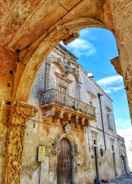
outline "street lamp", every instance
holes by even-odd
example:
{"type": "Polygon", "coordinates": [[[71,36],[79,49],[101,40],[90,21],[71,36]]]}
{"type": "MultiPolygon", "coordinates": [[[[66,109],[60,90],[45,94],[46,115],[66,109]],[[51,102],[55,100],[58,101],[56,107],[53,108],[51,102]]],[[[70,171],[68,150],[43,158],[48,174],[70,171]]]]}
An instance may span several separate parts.
{"type": "Polygon", "coordinates": [[[96,176],[94,183],[95,181],[95,184],[102,184],[100,182],[99,175],[98,162],[98,158],[97,147],[96,140],[94,140],[94,145],[93,146],[94,152],[95,162],[96,176]]]}

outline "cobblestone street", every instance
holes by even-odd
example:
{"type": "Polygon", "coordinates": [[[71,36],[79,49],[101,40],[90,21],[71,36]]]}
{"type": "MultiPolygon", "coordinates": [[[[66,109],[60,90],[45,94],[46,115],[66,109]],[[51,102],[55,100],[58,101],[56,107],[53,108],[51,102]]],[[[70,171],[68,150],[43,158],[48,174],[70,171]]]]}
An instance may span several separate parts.
{"type": "Polygon", "coordinates": [[[132,174],[128,176],[122,176],[118,178],[117,177],[114,181],[113,179],[109,184],[132,184],[132,174]]]}

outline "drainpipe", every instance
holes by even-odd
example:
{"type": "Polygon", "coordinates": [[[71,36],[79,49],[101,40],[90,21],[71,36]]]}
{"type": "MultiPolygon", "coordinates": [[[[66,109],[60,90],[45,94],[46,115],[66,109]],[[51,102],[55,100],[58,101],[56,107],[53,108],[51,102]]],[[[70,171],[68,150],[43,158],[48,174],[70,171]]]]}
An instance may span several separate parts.
{"type": "Polygon", "coordinates": [[[115,153],[114,146],[112,144],[112,152],[113,162],[114,172],[116,178],[117,175],[116,164],[115,153]]]}
{"type": "Polygon", "coordinates": [[[105,150],[105,152],[107,148],[106,145],[106,139],[104,126],[103,113],[102,109],[101,96],[103,96],[103,95],[99,93],[97,94],[99,102],[100,114],[102,126],[103,132],[103,137],[105,150]]]}
{"type": "Polygon", "coordinates": [[[95,184],[102,184],[100,183],[99,174],[98,162],[98,158],[97,147],[96,142],[94,139],[94,150],[95,164],[96,176],[95,180],[95,184]]]}
{"type": "Polygon", "coordinates": [[[125,175],[129,175],[128,171],[127,170],[126,161],[125,156],[121,155],[121,156],[123,163],[125,174],[125,175]]]}
{"type": "Polygon", "coordinates": [[[39,176],[39,184],[41,184],[41,177],[42,167],[42,163],[40,163],[39,176]]]}

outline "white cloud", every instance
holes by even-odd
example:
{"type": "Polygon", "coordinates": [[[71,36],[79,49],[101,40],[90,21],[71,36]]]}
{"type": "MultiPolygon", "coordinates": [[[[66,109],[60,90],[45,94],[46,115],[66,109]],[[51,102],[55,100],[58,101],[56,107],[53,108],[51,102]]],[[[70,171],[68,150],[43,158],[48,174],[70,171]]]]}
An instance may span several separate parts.
{"type": "Polygon", "coordinates": [[[123,81],[122,77],[119,75],[113,75],[115,76],[110,76],[97,81],[98,84],[104,89],[106,93],[109,93],[116,92],[123,89],[124,88],[123,81]]]}
{"type": "Polygon", "coordinates": [[[85,29],[81,30],[80,34],[81,38],[85,38],[86,39],[87,38],[91,38],[89,39],[93,41],[97,39],[95,34],[93,32],[93,28],[87,28],[89,29],[85,29]]]}
{"type": "Polygon", "coordinates": [[[105,91],[105,93],[110,94],[111,93],[111,89],[104,89],[105,91]]]}
{"type": "Polygon", "coordinates": [[[118,134],[122,136],[123,138],[124,136],[126,147],[128,157],[129,165],[129,166],[132,171],[132,128],[128,128],[130,129],[120,129],[118,130],[118,134]]]}
{"type": "Polygon", "coordinates": [[[72,42],[69,44],[68,43],[68,48],[76,55],[79,57],[79,56],[83,55],[87,56],[86,55],[88,56],[93,55],[96,53],[96,49],[94,45],[90,42],[86,40],[78,38],[79,39],[76,39],[72,42]]]}
{"type": "Polygon", "coordinates": [[[112,76],[104,78],[98,81],[98,84],[102,85],[106,85],[110,84],[114,82],[120,82],[121,81],[122,83],[122,77],[119,75],[114,75],[116,76],[112,76]]]}
{"type": "Polygon", "coordinates": [[[86,49],[90,47],[89,45],[90,44],[86,42],[88,41],[81,39],[77,39],[75,40],[68,45],[73,48],[76,48],[79,49],[77,48],[82,49],[86,49]]]}

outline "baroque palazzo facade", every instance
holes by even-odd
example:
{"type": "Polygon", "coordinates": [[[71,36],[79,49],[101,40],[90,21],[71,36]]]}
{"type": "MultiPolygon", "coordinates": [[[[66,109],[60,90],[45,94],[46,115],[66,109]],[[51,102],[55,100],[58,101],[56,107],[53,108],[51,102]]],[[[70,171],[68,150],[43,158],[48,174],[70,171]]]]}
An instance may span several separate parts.
{"type": "Polygon", "coordinates": [[[79,184],[90,184],[94,183],[95,178],[99,178],[101,180],[110,180],[110,179],[128,172],[128,166],[124,139],[117,134],[116,129],[113,112],[112,101],[108,95],[98,85],[93,78],[90,78],[80,65],[77,62],[77,58],[60,45],[52,51],[40,68],[37,74],[30,93],[28,102],[32,105],[35,105],[38,110],[36,117],[30,119],[26,124],[26,130],[24,140],[24,146],[21,179],[21,184],[72,184],[70,183],[79,184]]]}

